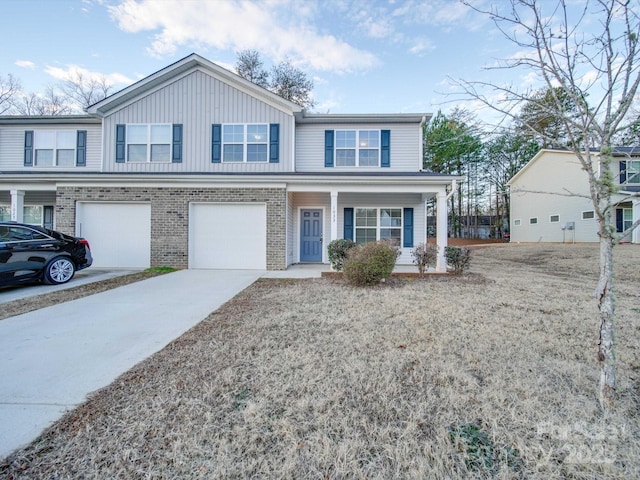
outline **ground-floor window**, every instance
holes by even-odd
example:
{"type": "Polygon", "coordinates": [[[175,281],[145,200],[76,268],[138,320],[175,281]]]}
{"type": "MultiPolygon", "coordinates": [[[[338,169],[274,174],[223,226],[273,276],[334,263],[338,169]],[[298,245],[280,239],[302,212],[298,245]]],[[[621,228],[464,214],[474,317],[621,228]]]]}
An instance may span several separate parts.
{"type": "Polygon", "coordinates": [[[633,212],[632,208],[618,208],[616,214],[616,220],[617,232],[620,233],[630,228],[633,223],[633,212]]]}
{"type": "MultiPolygon", "coordinates": [[[[53,228],[53,206],[31,205],[23,206],[23,219],[22,223],[33,225],[44,226],[48,228],[53,228]]],[[[0,221],[11,221],[11,207],[8,205],[0,205],[0,221]]]]}
{"type": "Polygon", "coordinates": [[[394,240],[399,245],[401,244],[402,230],[402,208],[355,208],[355,241],[360,244],[385,239],[394,240]]]}
{"type": "Polygon", "coordinates": [[[11,215],[10,206],[0,205],[0,221],[10,221],[11,219],[11,215]]]}

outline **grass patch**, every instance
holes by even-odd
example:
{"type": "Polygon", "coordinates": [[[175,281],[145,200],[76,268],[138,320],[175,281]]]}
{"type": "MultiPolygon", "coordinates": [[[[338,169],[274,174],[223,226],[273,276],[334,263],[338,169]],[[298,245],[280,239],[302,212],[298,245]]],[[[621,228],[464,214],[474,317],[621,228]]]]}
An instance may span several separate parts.
{"type": "Polygon", "coordinates": [[[286,281],[258,281],[177,340],[125,374],[47,430],[37,441],[0,462],[0,478],[276,478],[599,479],[640,478],[640,319],[634,310],[640,303],[640,247],[616,246],[618,408],[604,417],[596,400],[599,372],[596,357],[597,314],[593,294],[598,274],[597,245],[505,245],[474,250],[471,272],[457,276],[435,276],[366,288],[354,288],[335,278],[286,281]]]}

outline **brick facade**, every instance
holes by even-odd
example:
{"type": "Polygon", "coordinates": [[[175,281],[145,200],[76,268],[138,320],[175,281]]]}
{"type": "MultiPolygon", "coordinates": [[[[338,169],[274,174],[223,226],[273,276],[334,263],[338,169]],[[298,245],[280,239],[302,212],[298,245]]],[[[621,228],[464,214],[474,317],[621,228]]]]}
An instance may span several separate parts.
{"type": "Polygon", "coordinates": [[[151,204],[151,266],[170,266],[178,268],[188,268],[188,223],[189,202],[234,203],[254,202],[266,204],[267,218],[267,270],[286,270],[286,190],[282,188],[196,188],[96,187],[59,187],[57,192],[56,211],[56,229],[64,233],[75,234],[76,216],[76,202],[90,201],[101,202],[142,202],[151,204]]]}

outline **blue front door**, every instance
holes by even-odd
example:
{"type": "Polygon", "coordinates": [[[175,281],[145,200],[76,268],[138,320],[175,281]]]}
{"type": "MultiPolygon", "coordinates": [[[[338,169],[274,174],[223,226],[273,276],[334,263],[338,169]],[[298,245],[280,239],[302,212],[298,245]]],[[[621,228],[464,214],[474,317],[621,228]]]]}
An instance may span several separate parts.
{"type": "Polygon", "coordinates": [[[322,262],[322,209],[303,209],[301,212],[301,231],[300,246],[301,244],[300,259],[301,262],[322,262]]]}

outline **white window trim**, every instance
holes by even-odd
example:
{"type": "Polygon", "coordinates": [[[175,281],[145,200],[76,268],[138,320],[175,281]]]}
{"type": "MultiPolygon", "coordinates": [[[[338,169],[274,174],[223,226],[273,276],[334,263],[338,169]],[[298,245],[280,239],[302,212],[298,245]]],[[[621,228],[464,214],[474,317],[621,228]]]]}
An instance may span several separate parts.
{"type": "Polygon", "coordinates": [[[73,165],[67,165],[63,168],[76,167],[77,149],[77,130],[71,130],[57,129],[53,130],[45,129],[35,129],[33,135],[33,166],[36,168],[47,168],[58,167],[58,159],[57,150],[73,150],[73,165]],[[73,148],[57,148],[58,134],[60,132],[72,132],[74,136],[73,148]],[[37,137],[40,132],[40,134],[45,133],[53,133],[54,143],[52,149],[44,148],[37,148],[37,137]],[[52,165],[37,165],[37,154],[38,150],[52,150],[53,152],[52,165]]]}
{"type": "Polygon", "coordinates": [[[163,123],[127,123],[125,126],[126,130],[125,137],[125,157],[127,163],[138,164],[152,163],[163,164],[171,163],[173,152],[173,124],[163,123]],[[151,143],[151,126],[166,126],[170,127],[171,135],[169,139],[169,156],[168,160],[162,161],[151,161],[151,145],[167,145],[164,143],[151,143]],[[147,126],[147,142],[146,161],[135,161],[129,160],[129,145],[141,145],[141,143],[131,142],[129,140],[129,132],[128,130],[130,126],[147,126]]]}
{"type": "Polygon", "coordinates": [[[221,163],[234,164],[239,164],[243,163],[248,164],[264,164],[269,163],[270,128],[270,123],[223,123],[221,129],[221,163]],[[225,142],[224,137],[224,130],[226,126],[237,126],[239,125],[243,126],[243,143],[235,142],[225,142]],[[265,142],[248,142],[247,135],[247,126],[266,126],[266,138],[265,142]],[[225,145],[242,145],[243,153],[243,161],[224,161],[224,149],[225,145]],[[261,161],[248,161],[248,145],[261,145],[265,144],[267,148],[267,154],[265,160],[261,161]]]}
{"type": "Polygon", "coordinates": [[[377,129],[366,129],[345,129],[335,130],[336,139],[334,142],[334,156],[335,160],[334,162],[335,168],[376,168],[380,167],[381,161],[381,130],[377,129]],[[337,132],[351,132],[356,131],[355,147],[353,148],[339,148],[337,145],[337,132]],[[378,138],[378,147],[360,147],[360,131],[370,131],[377,132],[378,138]],[[347,165],[337,165],[337,154],[338,150],[352,150],[355,148],[355,165],[351,166],[347,165]],[[360,166],[360,149],[365,150],[378,150],[378,160],[377,165],[368,165],[360,166]]]}
{"type": "Polygon", "coordinates": [[[554,214],[549,216],[549,223],[559,223],[560,221],[560,215],[558,214],[554,214]],[[551,218],[556,217],[557,217],[557,220],[554,220],[551,218]]]}
{"type": "Polygon", "coordinates": [[[517,227],[521,226],[521,219],[514,219],[514,226],[517,227]]]}
{"type": "Polygon", "coordinates": [[[640,184],[640,161],[634,160],[627,160],[626,167],[626,181],[623,183],[626,185],[636,185],[640,184]],[[639,181],[635,182],[630,182],[629,179],[630,176],[638,176],[639,181]],[[639,168],[635,169],[630,167],[632,163],[638,164],[639,168]]]}
{"type": "Polygon", "coordinates": [[[590,210],[588,211],[582,211],[581,214],[581,219],[584,220],[588,221],[589,220],[594,220],[595,218],[595,212],[594,210],[590,210]],[[590,213],[594,216],[589,218],[585,218],[586,213],[590,213]]]}
{"type": "Polygon", "coordinates": [[[353,230],[354,242],[357,242],[357,228],[364,228],[373,230],[375,227],[376,233],[376,241],[380,241],[380,229],[400,229],[400,238],[398,247],[402,247],[404,243],[404,207],[369,207],[359,206],[361,207],[354,206],[353,225],[353,230]],[[398,227],[382,227],[380,224],[380,211],[384,209],[395,210],[400,210],[401,217],[401,225],[398,227]],[[359,209],[376,210],[376,226],[374,227],[369,226],[365,227],[357,227],[357,212],[359,209]]]}

